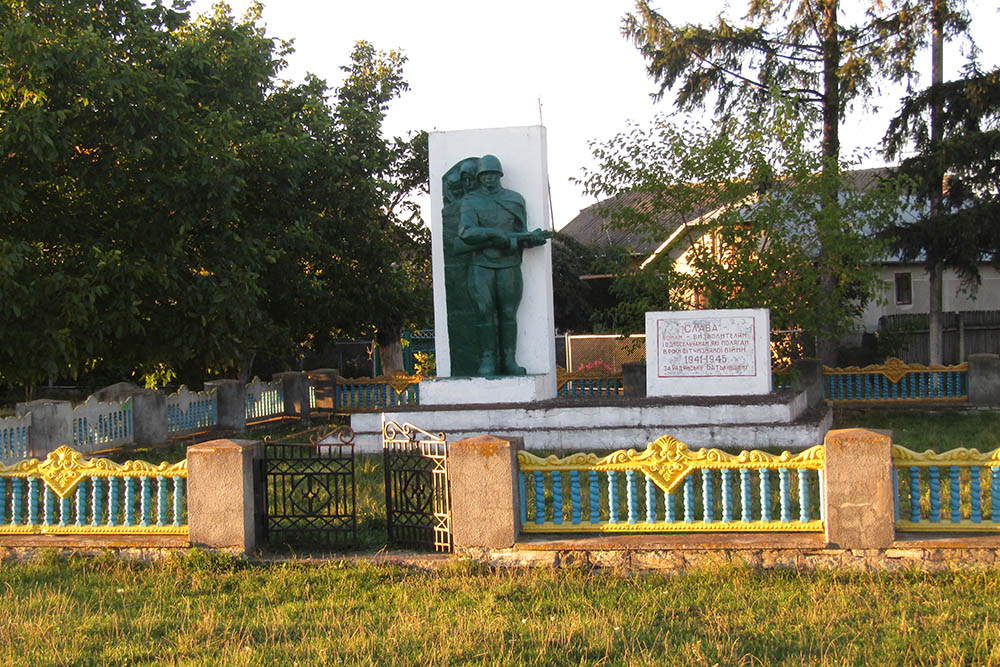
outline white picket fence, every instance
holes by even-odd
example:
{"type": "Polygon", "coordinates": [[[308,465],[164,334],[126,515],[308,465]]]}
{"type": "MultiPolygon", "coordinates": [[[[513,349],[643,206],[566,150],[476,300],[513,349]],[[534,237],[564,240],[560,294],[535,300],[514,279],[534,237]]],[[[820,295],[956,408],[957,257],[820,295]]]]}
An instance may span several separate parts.
{"type": "Polygon", "coordinates": [[[21,417],[9,417],[0,419],[0,463],[9,464],[29,457],[29,432],[32,420],[31,412],[21,417]]]}
{"type": "Polygon", "coordinates": [[[218,398],[216,389],[200,392],[194,392],[182,385],[177,392],[166,397],[167,409],[167,433],[173,435],[194,432],[215,427],[218,423],[218,398]]]}
{"type": "Polygon", "coordinates": [[[85,402],[74,408],[71,423],[73,448],[82,453],[88,453],[92,451],[131,444],[134,438],[133,425],[132,399],[129,398],[122,402],[100,403],[94,396],[90,396],[85,402]]]}

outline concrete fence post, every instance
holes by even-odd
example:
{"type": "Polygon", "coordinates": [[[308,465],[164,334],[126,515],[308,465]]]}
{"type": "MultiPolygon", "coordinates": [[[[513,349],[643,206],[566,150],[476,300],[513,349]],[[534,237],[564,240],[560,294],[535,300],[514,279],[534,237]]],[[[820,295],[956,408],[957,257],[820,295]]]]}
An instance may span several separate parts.
{"type": "Polygon", "coordinates": [[[132,383],[120,382],[103,388],[92,394],[98,401],[109,403],[120,403],[132,397],[133,442],[140,446],[153,446],[166,442],[168,435],[166,394],[161,391],[144,389],[132,383]]]}
{"type": "Polygon", "coordinates": [[[976,405],[1000,405],[1000,355],[984,353],[968,355],[968,394],[970,403],[976,405]]]}
{"type": "Polygon", "coordinates": [[[831,547],[847,549],[878,549],[890,547],[895,537],[895,518],[892,474],[891,433],[854,428],[828,431],[824,441],[825,450],[824,495],[823,499],[827,541],[831,547]]]}
{"type": "Polygon", "coordinates": [[[297,417],[306,423],[310,423],[309,386],[309,379],[305,372],[300,371],[279,372],[272,375],[273,381],[280,381],[282,384],[284,400],[284,416],[297,417]]]}
{"type": "Polygon", "coordinates": [[[213,548],[239,549],[245,554],[256,550],[260,539],[258,517],[264,508],[257,506],[257,495],[255,491],[255,474],[258,460],[262,455],[262,444],[257,441],[247,441],[219,439],[190,446],[187,450],[188,478],[188,513],[189,539],[192,545],[213,548]]]}
{"type": "Polygon", "coordinates": [[[332,411],[336,408],[336,380],[339,375],[339,369],[324,368],[307,371],[307,375],[312,385],[315,389],[316,399],[315,409],[319,410],[332,411]]]}
{"type": "Polygon", "coordinates": [[[452,539],[455,547],[509,548],[513,546],[520,532],[520,506],[517,452],[523,448],[523,438],[482,435],[464,439],[450,444],[449,449],[448,468],[451,491],[452,539]]]}
{"type": "Polygon", "coordinates": [[[22,417],[30,412],[32,416],[32,422],[29,431],[29,447],[28,456],[36,458],[44,458],[51,452],[63,445],[73,446],[72,421],[73,411],[71,402],[41,399],[27,402],[18,402],[15,406],[15,416],[22,417]]]}
{"type": "Polygon", "coordinates": [[[807,392],[807,400],[809,407],[816,407],[824,402],[823,372],[822,363],[817,359],[797,359],[792,362],[792,366],[798,374],[792,383],[791,388],[794,392],[807,392]]]}
{"type": "Polygon", "coordinates": [[[205,391],[215,388],[217,395],[217,411],[218,427],[222,429],[231,430],[242,432],[246,430],[246,390],[244,385],[237,380],[226,380],[209,381],[204,383],[205,391]]]}

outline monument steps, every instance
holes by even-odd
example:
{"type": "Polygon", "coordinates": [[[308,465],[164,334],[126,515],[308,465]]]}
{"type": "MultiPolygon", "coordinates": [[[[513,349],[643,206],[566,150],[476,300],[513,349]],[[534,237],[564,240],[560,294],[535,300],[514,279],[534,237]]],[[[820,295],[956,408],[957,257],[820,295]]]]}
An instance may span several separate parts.
{"type": "Polygon", "coordinates": [[[444,432],[449,442],[484,433],[523,437],[526,449],[582,451],[627,448],[641,449],[661,435],[669,434],[693,448],[712,447],[743,449],[769,447],[796,450],[819,444],[832,423],[832,410],[823,404],[810,408],[806,391],[781,393],[758,397],[719,397],[695,399],[685,402],[679,399],[559,399],[526,404],[511,403],[492,405],[407,406],[378,413],[352,414],[351,422],[358,451],[370,453],[381,451],[381,418],[401,423],[408,422],[428,431],[444,432]]]}

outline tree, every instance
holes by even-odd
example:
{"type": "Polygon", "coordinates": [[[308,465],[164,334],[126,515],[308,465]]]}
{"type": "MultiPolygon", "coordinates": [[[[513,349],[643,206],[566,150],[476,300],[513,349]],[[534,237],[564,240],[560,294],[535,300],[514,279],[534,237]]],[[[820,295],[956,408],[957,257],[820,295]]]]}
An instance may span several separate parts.
{"type": "MultiPolygon", "coordinates": [[[[972,72],[960,80],[936,84],[906,99],[890,126],[885,141],[886,153],[896,158],[913,143],[917,154],[902,161],[898,172],[909,179],[911,195],[931,204],[924,208],[925,213],[915,221],[890,227],[886,234],[893,246],[908,262],[922,258],[928,271],[940,275],[945,267],[956,270],[969,290],[975,290],[980,283],[979,262],[989,260],[1000,267],[1000,228],[996,222],[1000,216],[1000,68],[987,72],[972,72]]],[[[931,361],[940,364],[940,345],[936,345],[937,358],[931,361]]],[[[940,332],[941,325],[939,317],[936,326],[940,332]]]]}
{"type": "MultiPolygon", "coordinates": [[[[715,26],[676,26],[650,7],[648,0],[638,0],[637,13],[626,16],[622,32],[636,44],[647,61],[647,72],[661,85],[657,97],[677,86],[676,106],[681,110],[702,106],[714,94],[716,115],[727,116],[734,101],[760,103],[777,93],[801,106],[819,107],[818,123],[822,129],[820,169],[829,183],[822,204],[831,225],[821,224],[816,230],[820,245],[817,261],[823,268],[822,275],[828,297],[821,297],[816,307],[821,311],[836,307],[829,300],[834,292],[838,267],[827,251],[838,221],[840,148],[839,125],[853,101],[871,93],[881,80],[898,81],[912,74],[914,53],[927,41],[924,28],[931,15],[925,4],[916,0],[893,0],[887,13],[877,13],[884,3],[871,1],[860,22],[845,24],[839,0],[753,0],[743,22],[734,22],[720,15],[715,26]]],[[[832,364],[837,340],[822,329],[817,343],[819,357],[832,364]]],[[[945,16],[945,28],[952,33],[966,29],[969,20],[955,11],[945,16]]]]}
{"type": "Polygon", "coordinates": [[[134,0],[45,2],[38,0],[0,0],[0,212],[5,232],[0,240],[0,378],[9,384],[32,384],[101,367],[113,374],[135,373],[159,382],[174,375],[202,379],[206,372],[247,372],[258,350],[291,355],[333,333],[358,329],[381,314],[380,291],[357,286],[385,263],[399,229],[384,218],[393,171],[409,153],[378,135],[386,105],[404,86],[398,56],[387,57],[362,42],[351,57],[364,87],[346,83],[333,106],[325,83],[311,76],[299,85],[278,80],[289,46],[265,36],[258,4],[238,21],[224,4],[194,21],[184,11],[134,0]],[[365,253],[374,246],[387,254],[365,253]]]}
{"type": "Polygon", "coordinates": [[[675,230],[664,226],[664,219],[674,219],[684,232],[676,237],[676,246],[622,275],[615,288],[621,300],[612,315],[629,330],[642,330],[646,310],[684,309],[695,303],[708,308],[770,308],[773,329],[801,329],[815,340],[822,332],[839,338],[852,329],[856,315],[878,285],[875,262],[883,248],[866,236],[899,208],[898,193],[888,184],[869,180],[858,187],[838,188],[837,225],[828,220],[829,209],[822,206],[832,184],[823,175],[814,126],[790,102],[754,109],[707,127],[687,117],[658,119],[650,129],[635,125],[608,141],[592,146],[600,165],[583,179],[588,191],[601,197],[640,192],[639,204],[614,209],[609,224],[644,234],[651,241],[662,241],[675,230]],[[824,252],[839,267],[834,283],[825,282],[818,229],[827,225],[824,252]]]}

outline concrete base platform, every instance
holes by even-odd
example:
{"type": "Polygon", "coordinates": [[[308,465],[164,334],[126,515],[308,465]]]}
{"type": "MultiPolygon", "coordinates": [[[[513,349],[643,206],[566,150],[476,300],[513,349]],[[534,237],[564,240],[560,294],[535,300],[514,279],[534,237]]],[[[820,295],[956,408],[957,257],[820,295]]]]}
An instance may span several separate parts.
{"type": "Polygon", "coordinates": [[[421,405],[433,405],[437,406],[461,404],[491,404],[517,402],[529,403],[556,398],[556,382],[554,374],[532,374],[524,376],[470,377],[449,377],[424,380],[419,383],[420,399],[421,405]]]}
{"type": "Polygon", "coordinates": [[[444,432],[449,442],[480,434],[523,437],[525,449],[578,451],[611,450],[625,448],[643,449],[647,443],[667,433],[693,448],[714,447],[745,449],[772,447],[793,450],[804,449],[821,443],[832,424],[832,410],[824,404],[810,409],[805,391],[797,393],[785,392],[758,397],[666,398],[643,398],[558,399],[528,403],[511,403],[482,406],[465,405],[407,406],[378,413],[353,414],[351,420],[357,451],[371,453],[381,451],[381,419],[409,423],[431,432],[444,432]]]}

